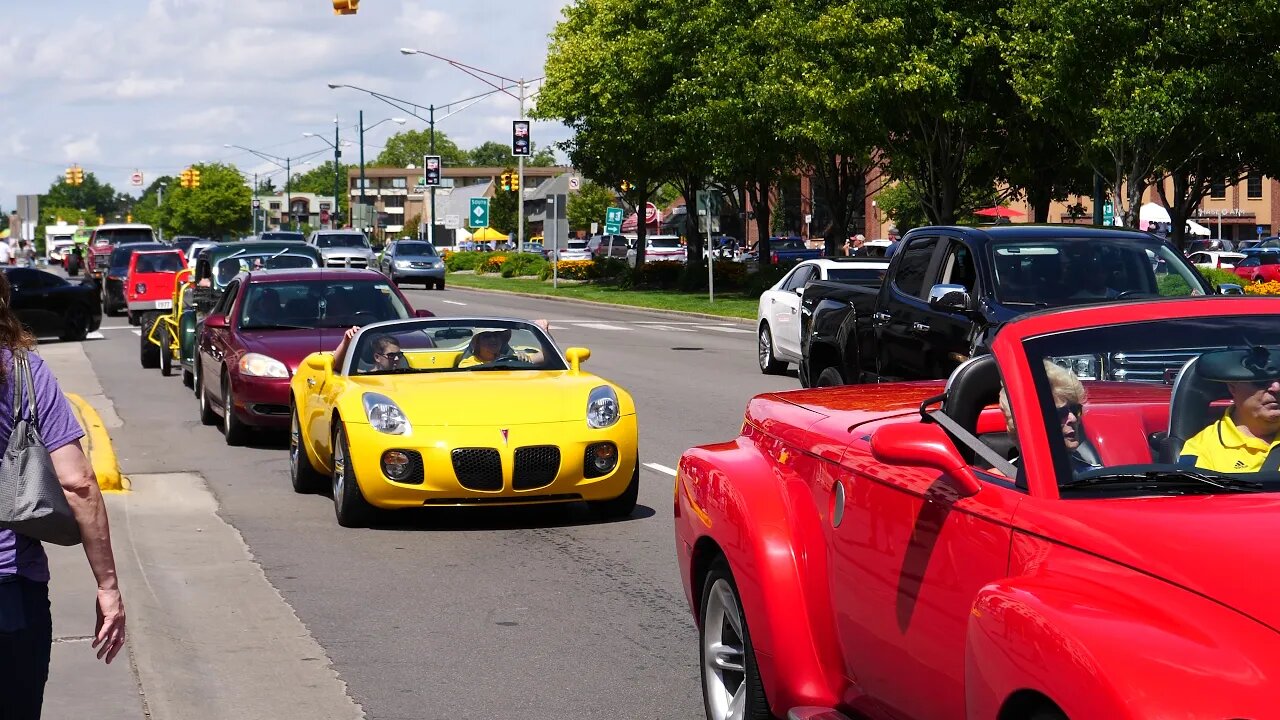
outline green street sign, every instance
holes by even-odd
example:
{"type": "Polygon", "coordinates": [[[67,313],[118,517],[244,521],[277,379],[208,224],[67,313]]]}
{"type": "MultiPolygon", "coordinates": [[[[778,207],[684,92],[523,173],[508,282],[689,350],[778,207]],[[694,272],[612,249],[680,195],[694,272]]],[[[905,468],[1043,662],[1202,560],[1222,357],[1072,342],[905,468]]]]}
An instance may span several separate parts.
{"type": "Polygon", "coordinates": [[[1114,219],[1114,211],[1113,204],[1109,202],[1103,204],[1103,225],[1112,225],[1114,219]]]}
{"type": "Polygon", "coordinates": [[[471,228],[482,228],[489,227],[489,204],[490,202],[488,198],[470,198],[470,210],[468,223],[471,228]]]}
{"type": "Polygon", "coordinates": [[[605,228],[605,234],[620,234],[623,218],[623,209],[619,207],[610,207],[606,209],[605,228]]]}

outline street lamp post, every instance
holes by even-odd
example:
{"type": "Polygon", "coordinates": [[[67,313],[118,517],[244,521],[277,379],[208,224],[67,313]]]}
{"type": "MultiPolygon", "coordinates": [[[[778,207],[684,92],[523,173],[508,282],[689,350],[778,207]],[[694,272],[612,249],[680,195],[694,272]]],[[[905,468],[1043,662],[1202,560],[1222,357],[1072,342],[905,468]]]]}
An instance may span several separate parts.
{"type": "Polygon", "coordinates": [[[286,171],[286,215],[289,229],[293,230],[293,222],[291,200],[291,158],[287,157],[283,158],[242,146],[231,144],[224,144],[224,147],[243,150],[263,159],[286,171]]]}
{"type": "MultiPolygon", "coordinates": [[[[440,60],[465,73],[495,88],[495,92],[504,92],[519,101],[520,120],[525,120],[525,105],[527,98],[527,85],[542,78],[527,82],[524,78],[513,79],[426,51],[409,48],[401,48],[400,52],[405,55],[422,55],[440,60]],[[513,88],[518,88],[519,92],[518,96],[509,92],[513,88]],[[487,78],[495,78],[500,82],[496,83],[487,78]],[[511,87],[502,87],[507,83],[511,87]]],[[[517,252],[523,252],[525,214],[523,196],[525,191],[524,180],[524,155],[518,156],[518,167],[517,216],[518,220],[517,239],[517,252]]]]}
{"type": "MultiPolygon", "coordinates": [[[[430,133],[429,153],[435,155],[435,109],[447,109],[459,104],[461,107],[450,111],[439,120],[443,120],[466,109],[483,99],[499,92],[509,92],[513,87],[499,87],[495,90],[460,100],[441,106],[430,104],[425,106],[414,102],[390,96],[363,88],[347,84],[329,83],[328,88],[333,89],[345,88],[360,91],[427,123],[430,133]],[[428,112],[426,118],[415,111],[425,108],[428,112]]],[[[434,226],[436,221],[435,186],[430,188],[430,204],[431,220],[428,226],[429,239],[434,243],[434,226]]],[[[391,119],[402,124],[403,120],[391,119]]]]}
{"type": "Polygon", "coordinates": [[[339,137],[338,123],[338,119],[336,116],[334,120],[335,126],[335,140],[331,143],[319,134],[308,132],[303,133],[304,137],[318,138],[331,146],[334,150],[334,202],[335,206],[333,215],[331,215],[331,228],[334,227],[336,219],[340,216],[339,183],[340,166],[339,162],[341,155],[340,149],[341,145],[339,137]]]}

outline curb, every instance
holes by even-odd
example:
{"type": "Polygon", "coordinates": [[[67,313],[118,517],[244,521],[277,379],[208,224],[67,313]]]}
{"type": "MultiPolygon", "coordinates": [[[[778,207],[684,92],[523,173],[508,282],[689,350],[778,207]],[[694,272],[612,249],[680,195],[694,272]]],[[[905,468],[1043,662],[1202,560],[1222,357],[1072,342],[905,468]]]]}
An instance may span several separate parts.
{"type": "Polygon", "coordinates": [[[450,285],[450,289],[456,289],[474,292],[497,294],[549,300],[550,301],[584,305],[661,315],[717,320],[734,323],[754,326],[757,320],[752,318],[745,318],[687,311],[657,309],[640,306],[610,303],[551,295],[504,290],[471,287],[463,284],[450,285]]]}
{"type": "Polygon", "coordinates": [[[121,474],[111,441],[101,418],[95,409],[79,395],[70,393],[64,394],[72,405],[73,411],[86,433],[84,439],[85,449],[95,473],[100,490],[107,492],[127,491],[130,487],[127,479],[121,474]]]}

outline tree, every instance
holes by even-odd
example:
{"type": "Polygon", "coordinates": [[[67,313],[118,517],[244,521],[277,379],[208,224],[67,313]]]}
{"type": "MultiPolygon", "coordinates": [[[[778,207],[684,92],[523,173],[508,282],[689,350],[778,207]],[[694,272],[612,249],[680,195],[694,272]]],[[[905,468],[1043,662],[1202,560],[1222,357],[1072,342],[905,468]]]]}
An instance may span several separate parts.
{"type": "Polygon", "coordinates": [[[239,171],[234,166],[218,163],[206,163],[192,166],[201,171],[201,185],[197,188],[170,187],[166,189],[163,212],[168,224],[174,233],[216,238],[249,229],[251,219],[251,190],[245,183],[239,171]]]}
{"type": "Polygon", "coordinates": [[[490,203],[489,223],[492,228],[509,235],[515,232],[517,227],[517,193],[498,190],[495,194],[490,203]]]}
{"type": "Polygon", "coordinates": [[[151,225],[154,228],[169,232],[173,229],[168,225],[161,198],[161,187],[164,186],[167,193],[170,188],[179,188],[177,180],[170,176],[162,176],[154,180],[143,192],[140,198],[135,202],[133,213],[136,221],[151,225]]]}
{"type": "MultiPolygon", "coordinates": [[[[335,174],[333,161],[329,160],[324,163],[311,169],[304,173],[294,175],[291,185],[291,191],[301,193],[311,193],[324,196],[333,196],[335,174]]],[[[343,190],[349,176],[349,170],[357,166],[343,164],[339,166],[338,173],[339,182],[338,209],[341,214],[341,218],[348,218],[349,196],[343,190]]]]}
{"type": "Polygon", "coordinates": [[[603,226],[607,208],[614,206],[617,200],[613,191],[606,187],[591,181],[585,181],[578,191],[571,194],[567,202],[567,212],[569,225],[571,230],[588,230],[593,222],[603,226]]]}
{"type": "MultiPolygon", "coordinates": [[[[63,177],[56,178],[41,200],[41,204],[50,207],[74,208],[90,211],[95,215],[109,216],[116,212],[117,206],[116,192],[110,184],[100,182],[92,171],[86,171],[82,185],[74,186],[66,184],[63,177]]],[[[92,218],[96,225],[96,217],[92,218]]]]}
{"type": "Polygon", "coordinates": [[[382,151],[374,162],[375,166],[404,168],[410,165],[421,168],[424,156],[431,154],[441,156],[443,167],[452,167],[467,166],[471,164],[468,154],[442,132],[435,130],[435,152],[431,153],[431,130],[407,130],[395,134],[387,140],[382,151]]]}
{"type": "MultiPolygon", "coordinates": [[[[620,187],[625,180],[632,186],[625,201],[641,213],[658,188],[671,175],[670,140],[680,135],[682,115],[672,112],[672,101],[668,94],[681,67],[682,59],[671,51],[672,29],[668,18],[679,10],[676,0],[580,0],[564,9],[564,17],[553,30],[545,68],[546,76],[533,117],[560,120],[575,132],[563,145],[575,167],[611,187],[620,187]]],[[[647,229],[642,220],[637,226],[637,264],[643,263],[647,229]]]]}

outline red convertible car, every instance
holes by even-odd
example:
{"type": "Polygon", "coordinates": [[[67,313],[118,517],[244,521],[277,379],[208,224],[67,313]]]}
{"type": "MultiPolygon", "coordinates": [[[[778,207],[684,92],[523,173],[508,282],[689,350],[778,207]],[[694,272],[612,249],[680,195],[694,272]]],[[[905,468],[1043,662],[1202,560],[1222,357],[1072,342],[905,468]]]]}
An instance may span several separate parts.
{"type": "MultiPolygon", "coordinates": [[[[1009,323],[994,338],[991,354],[963,363],[948,380],[762,394],[749,403],[741,434],[734,441],[691,449],[680,459],[675,489],[675,535],[682,580],[698,626],[704,703],[709,718],[848,718],[1025,720],[1175,718],[1272,718],[1280,716],[1280,558],[1272,547],[1280,521],[1280,474],[1267,463],[1251,473],[1207,469],[1182,449],[1213,442],[1214,426],[1229,452],[1240,452],[1240,434],[1228,419],[1255,412],[1280,416],[1280,298],[1189,298],[1034,313],[1009,323]],[[1165,369],[1165,384],[1096,380],[1119,355],[1165,369]],[[1244,384],[1220,374],[1220,357],[1261,357],[1271,373],[1244,384]],[[1261,398],[1226,411],[1229,393],[1261,398]]],[[[1252,448],[1271,460],[1265,435],[1254,435],[1252,448]]]]}
{"type": "Polygon", "coordinates": [[[287,269],[247,271],[230,281],[217,304],[197,329],[194,381],[202,424],[211,425],[219,421],[227,443],[231,445],[243,444],[254,428],[287,428],[290,421],[289,382],[303,358],[314,352],[335,349],[347,328],[388,320],[433,315],[425,310],[414,312],[405,296],[381,274],[372,270],[287,269]]]}

